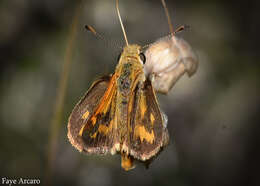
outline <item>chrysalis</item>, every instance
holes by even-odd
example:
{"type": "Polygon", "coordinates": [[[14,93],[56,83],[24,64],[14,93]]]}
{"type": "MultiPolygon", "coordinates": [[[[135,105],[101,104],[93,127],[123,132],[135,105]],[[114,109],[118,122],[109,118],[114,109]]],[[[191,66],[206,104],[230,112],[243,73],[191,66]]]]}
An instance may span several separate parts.
{"type": "Polygon", "coordinates": [[[167,94],[181,76],[187,72],[188,76],[191,77],[196,71],[198,67],[198,59],[196,55],[193,51],[191,47],[184,39],[176,37],[175,35],[170,35],[160,39],[149,46],[149,48],[145,51],[146,61],[144,69],[146,76],[150,76],[152,79],[153,85],[156,91],[167,94]]]}
{"type": "Polygon", "coordinates": [[[183,26],[179,27],[175,32],[173,29],[168,11],[164,0],[161,0],[167,17],[170,30],[171,34],[158,40],[152,44],[151,43],[145,52],[146,62],[144,68],[145,75],[151,79],[155,90],[162,93],[167,94],[174,85],[183,74],[187,73],[189,77],[193,75],[196,71],[198,67],[198,59],[196,55],[193,51],[191,47],[184,39],[176,37],[175,33],[182,31],[187,27],[183,26]]]}

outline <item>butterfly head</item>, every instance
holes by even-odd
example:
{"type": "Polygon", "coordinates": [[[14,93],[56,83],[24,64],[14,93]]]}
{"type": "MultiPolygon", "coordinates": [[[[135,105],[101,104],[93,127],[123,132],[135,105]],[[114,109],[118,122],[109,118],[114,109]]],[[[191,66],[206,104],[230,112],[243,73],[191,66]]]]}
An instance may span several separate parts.
{"type": "Polygon", "coordinates": [[[130,45],[125,46],[121,54],[120,53],[119,64],[130,63],[128,62],[143,66],[145,62],[145,57],[143,53],[141,51],[141,46],[134,44],[130,45]]]}

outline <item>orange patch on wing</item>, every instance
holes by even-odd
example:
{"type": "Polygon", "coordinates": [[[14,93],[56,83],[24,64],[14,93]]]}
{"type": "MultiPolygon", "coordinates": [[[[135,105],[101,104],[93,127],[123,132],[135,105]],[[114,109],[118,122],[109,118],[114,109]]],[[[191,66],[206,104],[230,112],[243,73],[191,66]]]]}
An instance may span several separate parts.
{"type": "Polygon", "coordinates": [[[154,123],[155,119],[153,114],[151,112],[150,115],[150,120],[152,124],[154,123]]]}
{"type": "Polygon", "coordinates": [[[82,119],[86,119],[89,115],[89,111],[87,111],[82,115],[82,119]]]}
{"type": "Polygon", "coordinates": [[[109,131],[110,127],[108,127],[104,125],[101,124],[98,128],[98,132],[101,133],[103,133],[105,136],[109,131]]]}
{"type": "Polygon", "coordinates": [[[89,137],[93,138],[96,138],[97,132],[94,133],[94,134],[89,137]]]}
{"type": "Polygon", "coordinates": [[[114,87],[115,89],[115,80],[117,76],[115,75],[113,75],[110,82],[108,87],[103,97],[102,98],[98,107],[91,119],[93,127],[96,123],[96,118],[97,120],[96,116],[102,112],[105,114],[107,113],[107,108],[108,110],[109,102],[110,104],[113,96],[113,94],[115,90],[114,87]]]}
{"type": "Polygon", "coordinates": [[[113,120],[111,120],[109,124],[109,126],[108,126],[101,124],[99,125],[98,130],[99,133],[104,133],[102,134],[106,135],[110,132],[112,131],[113,125],[113,120]]]}
{"type": "Polygon", "coordinates": [[[147,106],[145,101],[145,97],[142,95],[141,94],[140,103],[140,108],[141,114],[141,118],[144,118],[144,115],[147,109],[147,106]]]}
{"type": "Polygon", "coordinates": [[[91,119],[91,120],[93,127],[96,123],[96,119],[97,119],[94,115],[91,119]]]}
{"type": "Polygon", "coordinates": [[[79,132],[79,136],[82,136],[85,126],[86,125],[82,126],[82,127],[79,132]]]}
{"type": "Polygon", "coordinates": [[[135,126],[134,132],[134,136],[135,138],[139,137],[142,143],[145,140],[151,144],[154,142],[155,138],[153,130],[150,134],[144,127],[145,126],[136,125],[138,126],[135,126]]]}
{"type": "Polygon", "coordinates": [[[105,112],[107,108],[106,108],[108,104],[111,100],[115,86],[115,80],[117,76],[114,74],[112,77],[108,87],[101,101],[100,100],[100,104],[99,106],[95,112],[94,116],[95,115],[96,115],[100,113],[105,110],[105,112]]]}

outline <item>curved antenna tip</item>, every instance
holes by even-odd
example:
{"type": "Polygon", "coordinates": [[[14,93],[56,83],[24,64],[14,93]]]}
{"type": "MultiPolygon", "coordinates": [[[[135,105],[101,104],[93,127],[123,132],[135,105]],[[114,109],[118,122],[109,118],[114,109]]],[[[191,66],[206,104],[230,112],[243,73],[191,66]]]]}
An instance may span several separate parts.
{"type": "Polygon", "coordinates": [[[88,31],[89,31],[95,35],[97,35],[97,33],[95,29],[91,26],[89,25],[85,25],[85,29],[88,31]]]}

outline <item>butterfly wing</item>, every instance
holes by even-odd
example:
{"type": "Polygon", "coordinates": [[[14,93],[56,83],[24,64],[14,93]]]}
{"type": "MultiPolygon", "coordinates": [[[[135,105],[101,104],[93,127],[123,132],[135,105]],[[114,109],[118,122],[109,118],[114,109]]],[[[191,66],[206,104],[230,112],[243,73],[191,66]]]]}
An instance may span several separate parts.
{"type": "Polygon", "coordinates": [[[93,84],[81,101],[76,105],[71,114],[69,119],[68,128],[68,138],[72,145],[80,151],[91,153],[103,154],[108,152],[112,149],[115,136],[112,135],[113,127],[114,123],[113,120],[115,112],[115,107],[112,101],[115,96],[114,86],[115,76],[107,76],[100,79],[93,83],[93,84]]]}
{"type": "Polygon", "coordinates": [[[166,127],[167,122],[160,110],[158,105],[152,85],[150,80],[148,78],[144,83],[142,88],[136,88],[134,97],[131,101],[131,109],[129,125],[130,129],[129,135],[130,137],[129,143],[130,147],[130,155],[140,160],[145,161],[156,155],[160,151],[162,147],[168,144],[169,138],[168,131],[166,127]]]}

